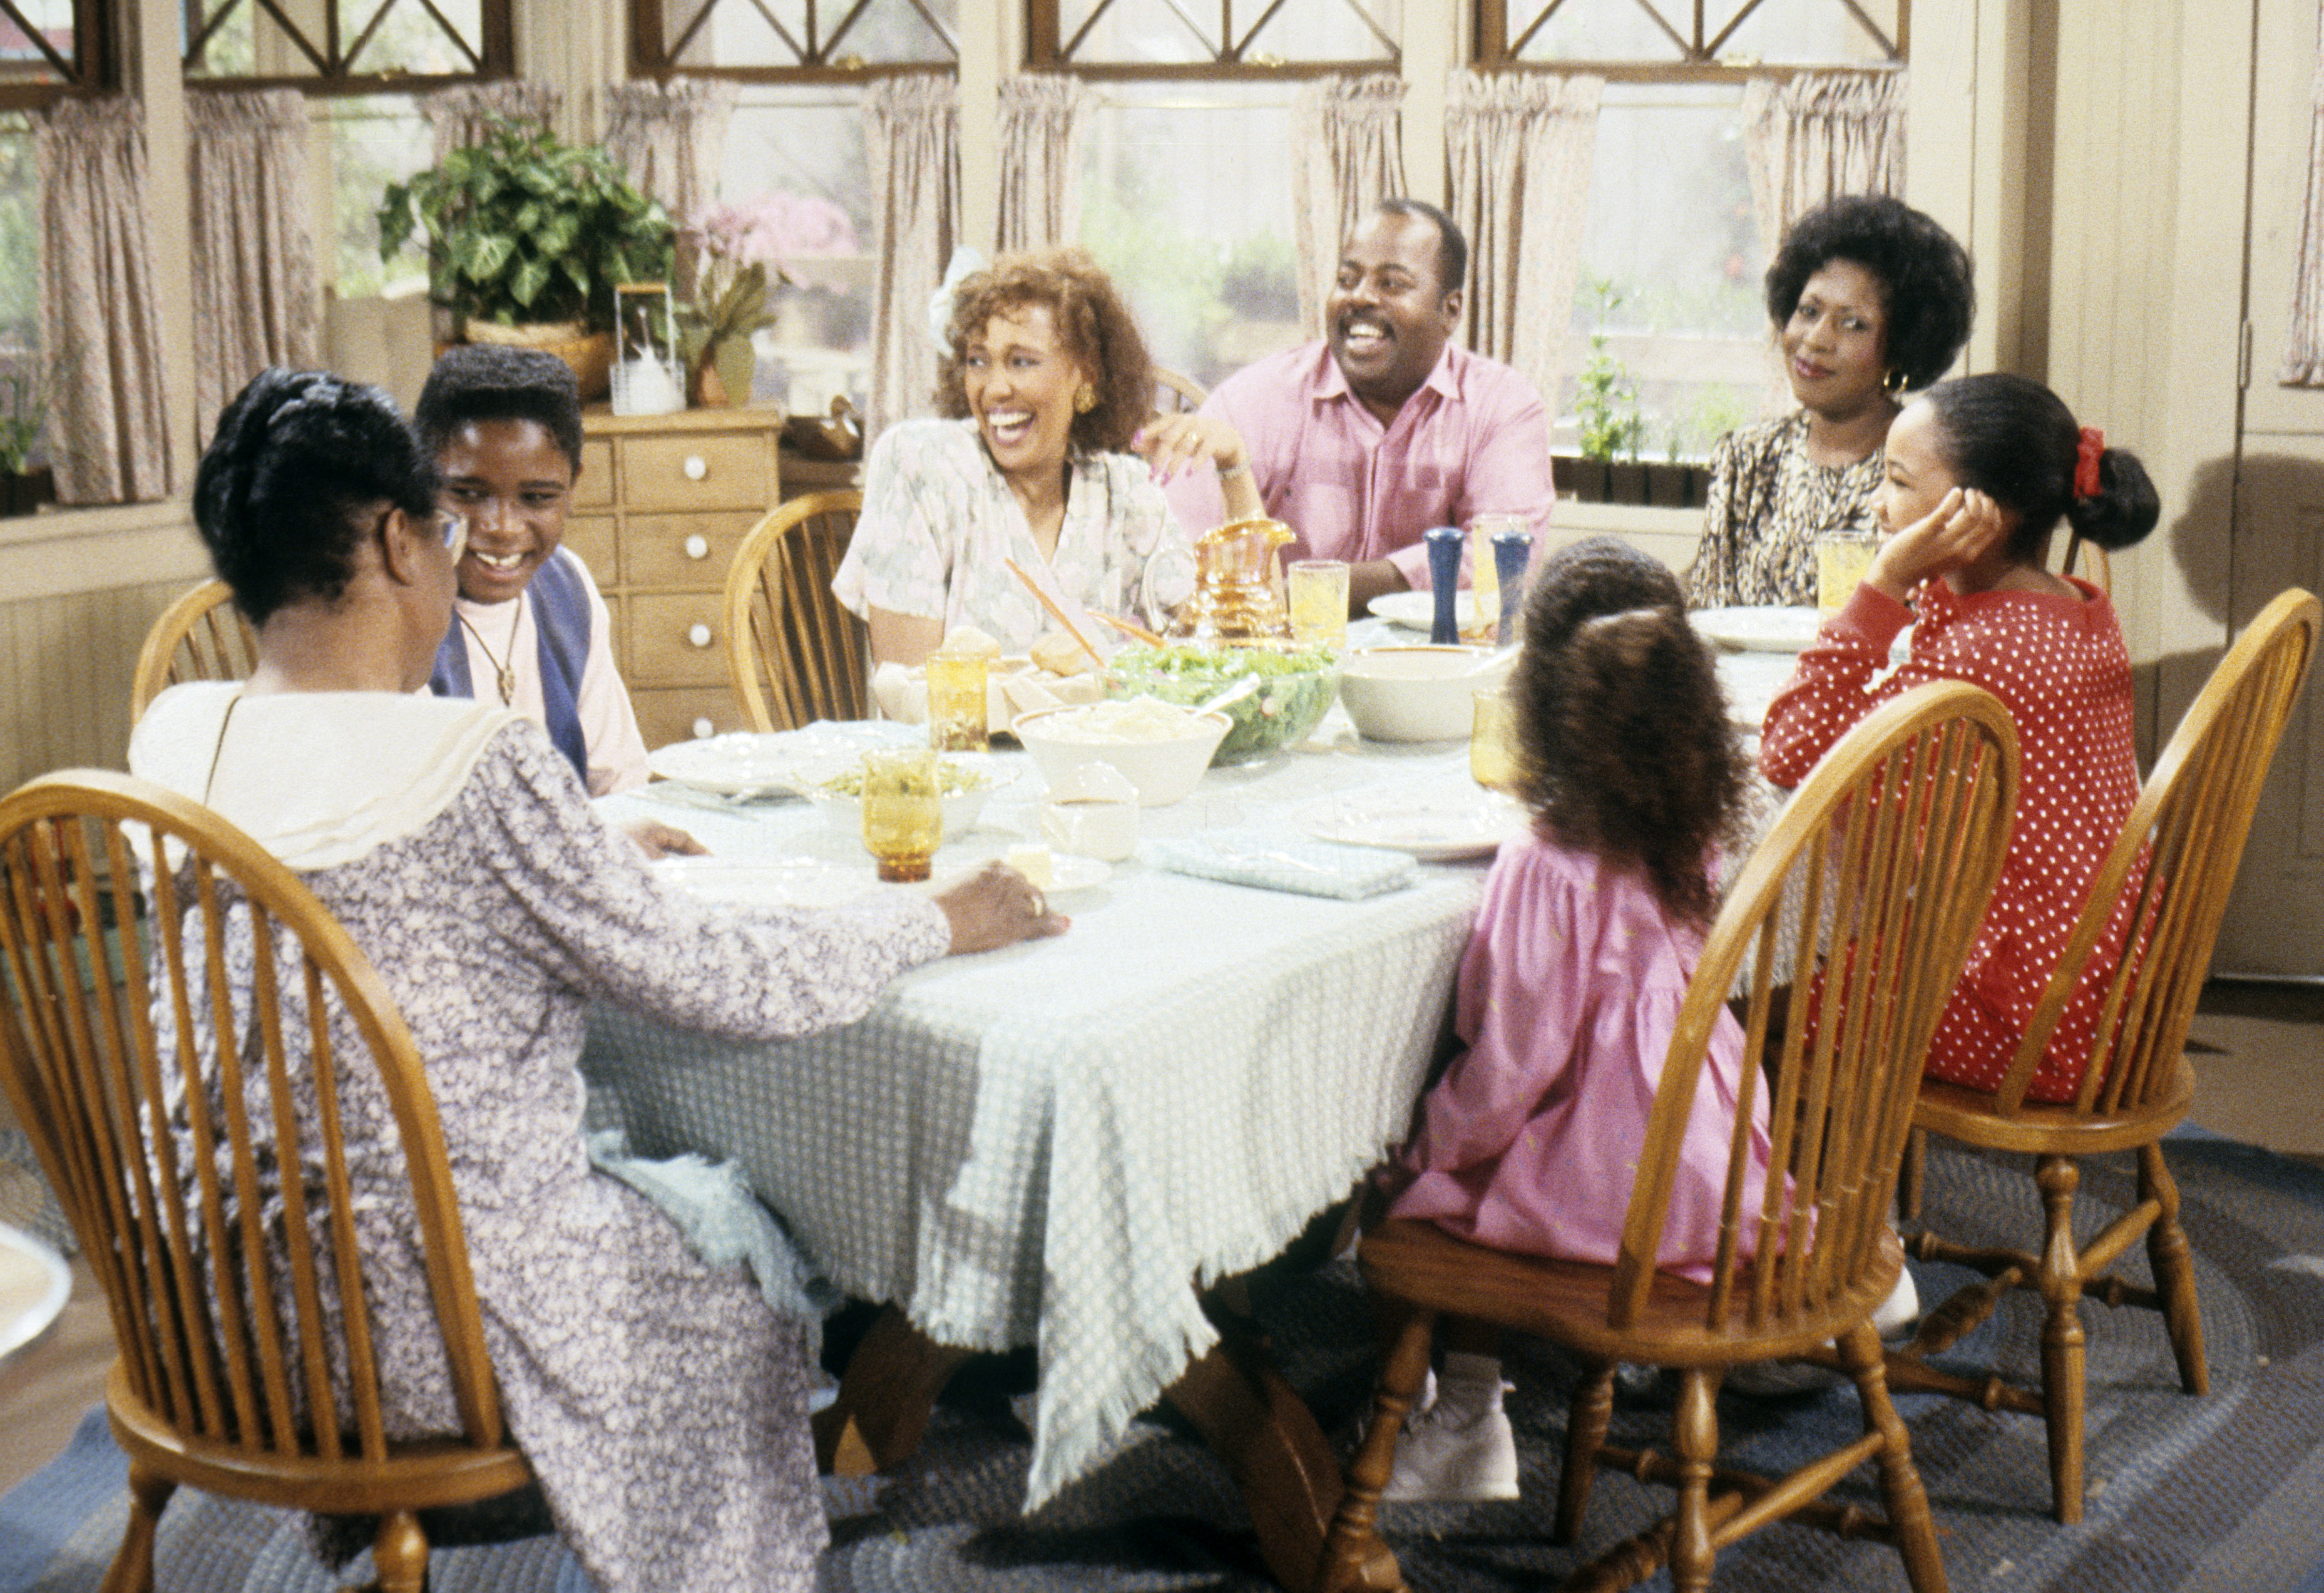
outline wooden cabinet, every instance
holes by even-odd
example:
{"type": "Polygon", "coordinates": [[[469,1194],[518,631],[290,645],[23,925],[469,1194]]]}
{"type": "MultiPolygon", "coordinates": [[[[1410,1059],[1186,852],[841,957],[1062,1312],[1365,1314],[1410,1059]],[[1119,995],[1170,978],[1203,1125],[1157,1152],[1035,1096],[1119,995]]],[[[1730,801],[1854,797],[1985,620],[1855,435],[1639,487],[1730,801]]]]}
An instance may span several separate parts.
{"type": "Polygon", "coordinates": [[[745,727],[727,678],[721,613],[724,578],[739,540],[780,497],[779,410],[727,410],[650,417],[585,416],[584,466],[573,496],[565,538],[594,573],[612,614],[612,647],[649,746],[745,727]]]}

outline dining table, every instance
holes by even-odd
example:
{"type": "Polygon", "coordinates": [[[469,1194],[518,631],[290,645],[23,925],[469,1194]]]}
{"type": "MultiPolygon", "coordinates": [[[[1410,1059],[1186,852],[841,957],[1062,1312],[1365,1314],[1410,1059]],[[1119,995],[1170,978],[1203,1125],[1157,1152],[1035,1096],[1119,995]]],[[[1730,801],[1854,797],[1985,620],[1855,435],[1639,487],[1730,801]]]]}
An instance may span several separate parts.
{"type": "MultiPolygon", "coordinates": [[[[1360,740],[1337,707],[1307,740],[1257,764],[1210,769],[1183,802],[1140,811],[1140,851],[1079,889],[1050,893],[1073,925],[1064,935],[925,965],[899,977],[861,1021],[784,1044],[734,1044],[606,1006],[592,1011],[584,1064],[595,1120],[622,1128],[641,1156],[693,1152],[734,1162],[816,1270],[844,1294],[884,1306],[817,1423],[818,1458],[835,1470],[883,1469],[908,1456],[946,1377],[971,1353],[1037,1349],[1028,1511],[1102,1464],[1139,1413],[1167,1396],[1222,1455],[1250,1506],[1267,1564],[1285,1586],[1306,1585],[1339,1500],[1340,1467],[1321,1431],[1219,1285],[1266,1262],[1353,1191],[1406,1136],[1416,1101],[1445,1041],[1454,975],[1498,841],[1523,827],[1520,810],[1471,782],[1465,742],[1389,745],[1360,740]],[[1349,900],[1176,873],[1156,860],[1167,843],[1222,834],[1256,851],[1305,858],[1318,835],[1370,843],[1366,858],[1416,854],[1394,888],[1349,900]]],[[[598,802],[609,821],[656,818],[685,827],[713,855],[660,865],[686,888],[737,902],[832,903],[876,887],[859,839],[798,799],[731,799],[659,782],[598,802]]],[[[972,831],[946,838],[935,861],[940,878],[1037,837],[1045,783],[1024,752],[995,750],[989,765],[1000,785],[972,831]]],[[[918,727],[881,723],[816,728],[872,741],[914,741],[918,727]]],[[[1400,1587],[1392,1560],[1366,1569],[1361,1586],[1400,1587]]]]}

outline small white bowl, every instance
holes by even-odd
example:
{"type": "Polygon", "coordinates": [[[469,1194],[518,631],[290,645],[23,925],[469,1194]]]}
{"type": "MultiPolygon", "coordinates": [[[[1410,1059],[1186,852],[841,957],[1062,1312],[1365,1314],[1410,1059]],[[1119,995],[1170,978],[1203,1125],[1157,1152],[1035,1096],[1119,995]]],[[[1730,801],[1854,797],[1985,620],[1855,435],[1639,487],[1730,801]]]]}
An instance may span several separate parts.
{"type": "Polygon", "coordinates": [[[1515,651],[1487,668],[1479,668],[1495,649],[1455,646],[1415,645],[1354,650],[1342,658],[1339,695],[1359,732],[1368,739],[1396,743],[1464,740],[1471,734],[1474,692],[1500,688],[1516,662],[1515,651]]]}
{"type": "Polygon", "coordinates": [[[1108,765],[1121,773],[1137,787],[1140,807],[1155,807],[1176,803],[1193,791],[1233,723],[1222,711],[1186,715],[1187,732],[1164,741],[1093,742],[1058,739],[1049,728],[1061,716],[1083,714],[1087,710],[1073,705],[1022,715],[1014,723],[1015,732],[1053,787],[1061,785],[1075,769],[1094,762],[1108,765]]]}

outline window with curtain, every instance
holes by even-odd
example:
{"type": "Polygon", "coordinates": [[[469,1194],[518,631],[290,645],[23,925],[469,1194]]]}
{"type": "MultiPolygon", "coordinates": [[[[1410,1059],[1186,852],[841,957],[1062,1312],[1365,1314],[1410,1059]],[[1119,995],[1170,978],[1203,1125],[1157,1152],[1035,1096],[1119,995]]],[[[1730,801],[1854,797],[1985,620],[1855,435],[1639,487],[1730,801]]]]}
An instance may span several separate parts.
{"type": "Polygon", "coordinates": [[[826,412],[834,397],[846,396],[860,412],[868,411],[876,277],[875,211],[862,122],[866,86],[889,73],[955,70],[961,0],[631,0],[632,69],[641,77],[724,78],[737,85],[716,189],[719,229],[786,277],[769,294],[775,323],[752,339],[759,355],[753,397],[799,412],[826,412]]]}
{"type": "Polygon", "coordinates": [[[308,95],[313,125],[312,158],[327,168],[318,179],[318,202],[327,190],[331,212],[316,216],[316,259],[325,281],[343,298],[424,290],[425,261],[415,244],[384,263],[379,256],[376,215],[386,185],[405,180],[429,163],[433,143],[416,97],[430,89],[510,76],[513,70],[512,0],[332,0],[295,8],[270,5],[263,0],[185,0],[183,67],[187,85],[218,89],[294,87],[308,95]]]}
{"type": "Polygon", "coordinates": [[[37,109],[68,90],[109,87],[116,81],[112,33],[104,0],[0,0],[0,110],[37,109]]]}
{"type": "Polygon", "coordinates": [[[1082,142],[1081,243],[1103,264],[1137,314],[1158,363],[1208,387],[1243,364],[1302,341],[1294,226],[1295,99],[1303,82],[1326,74],[1393,72],[1401,67],[1405,5],[1394,0],[1027,0],[1028,66],[1089,78],[1093,90],[1082,142]]]}
{"type": "MultiPolygon", "coordinates": [[[[21,419],[31,419],[41,391],[38,260],[42,230],[39,177],[30,122],[23,113],[0,111],[0,429],[21,419]]],[[[32,465],[42,463],[44,453],[36,446],[32,465]]]]}
{"type": "Polygon", "coordinates": [[[1559,453],[1578,451],[1585,381],[1634,392],[1639,458],[1702,460],[1723,432],[1789,401],[1770,360],[1762,286],[1768,254],[1756,222],[1746,144],[1745,99],[1751,81],[1802,69],[1895,70],[1905,62],[1910,0],[1479,0],[1479,68],[1595,72],[1607,79],[1598,119],[1582,267],[1553,437],[1559,453]]]}

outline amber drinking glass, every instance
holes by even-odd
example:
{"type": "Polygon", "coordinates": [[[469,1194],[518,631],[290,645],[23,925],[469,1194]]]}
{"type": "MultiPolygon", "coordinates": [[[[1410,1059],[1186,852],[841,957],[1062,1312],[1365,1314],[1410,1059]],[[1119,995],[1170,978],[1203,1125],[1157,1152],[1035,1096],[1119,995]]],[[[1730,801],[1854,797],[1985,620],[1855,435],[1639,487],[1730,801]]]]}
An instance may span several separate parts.
{"type": "Polygon", "coordinates": [[[930,878],[933,856],[944,838],[939,760],[932,749],[899,749],[868,752],[864,755],[862,806],[862,840],[877,863],[878,877],[884,881],[914,882],[930,878]]]}
{"type": "Polygon", "coordinates": [[[1869,568],[1880,543],[1877,532],[1854,528],[1820,532],[1814,539],[1817,579],[1817,603],[1820,612],[1830,613],[1844,607],[1869,568]]]}
{"type": "Polygon", "coordinates": [[[1345,647],[1347,640],[1350,591],[1350,566],[1345,561],[1328,559],[1294,561],[1287,568],[1287,586],[1291,631],[1294,640],[1302,645],[1323,645],[1337,650],[1345,647]]]}

